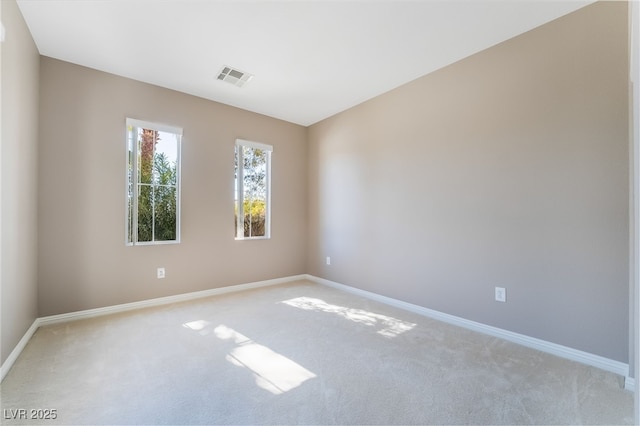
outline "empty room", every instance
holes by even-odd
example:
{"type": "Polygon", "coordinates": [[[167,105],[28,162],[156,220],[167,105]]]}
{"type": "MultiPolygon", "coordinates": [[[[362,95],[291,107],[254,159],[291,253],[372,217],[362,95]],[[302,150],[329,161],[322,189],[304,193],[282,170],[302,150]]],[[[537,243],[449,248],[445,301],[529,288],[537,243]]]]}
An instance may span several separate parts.
{"type": "Polygon", "coordinates": [[[0,405],[3,424],[638,424],[638,322],[640,254],[639,30],[640,5],[634,1],[494,0],[444,1],[1,0],[1,110],[0,405]]]}

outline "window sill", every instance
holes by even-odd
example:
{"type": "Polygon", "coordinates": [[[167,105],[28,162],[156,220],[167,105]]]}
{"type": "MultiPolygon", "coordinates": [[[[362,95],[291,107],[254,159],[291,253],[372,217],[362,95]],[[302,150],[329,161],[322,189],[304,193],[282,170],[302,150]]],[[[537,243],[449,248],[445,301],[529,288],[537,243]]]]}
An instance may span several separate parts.
{"type": "Polygon", "coordinates": [[[240,238],[236,237],[235,240],[238,241],[243,241],[262,240],[268,240],[272,238],[268,237],[246,237],[240,238]]]}
{"type": "Polygon", "coordinates": [[[126,245],[131,247],[140,246],[148,246],[167,245],[180,244],[180,241],[157,241],[153,242],[147,242],[127,243],[126,245]]]}

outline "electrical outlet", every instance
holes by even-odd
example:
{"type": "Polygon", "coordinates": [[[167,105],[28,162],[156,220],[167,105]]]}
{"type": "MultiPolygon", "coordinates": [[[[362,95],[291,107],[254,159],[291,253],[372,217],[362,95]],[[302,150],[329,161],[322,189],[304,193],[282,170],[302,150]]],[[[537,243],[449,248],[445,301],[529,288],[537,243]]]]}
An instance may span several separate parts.
{"type": "Polygon", "coordinates": [[[331,259],[328,255],[326,258],[326,265],[331,265],[331,259]]]}
{"type": "Polygon", "coordinates": [[[158,279],[162,279],[165,278],[165,268],[157,268],[157,277],[158,279]]]}
{"type": "Polygon", "coordinates": [[[495,287],[495,300],[501,302],[506,302],[506,289],[504,288],[499,287],[495,287]]]}

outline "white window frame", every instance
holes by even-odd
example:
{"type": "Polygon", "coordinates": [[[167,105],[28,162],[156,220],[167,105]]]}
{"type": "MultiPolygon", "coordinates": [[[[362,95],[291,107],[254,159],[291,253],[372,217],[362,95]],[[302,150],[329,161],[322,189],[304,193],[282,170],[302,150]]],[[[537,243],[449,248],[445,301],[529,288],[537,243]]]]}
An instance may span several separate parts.
{"type": "Polygon", "coordinates": [[[237,231],[235,238],[237,240],[248,240],[271,239],[271,175],[273,146],[257,142],[240,139],[236,139],[234,150],[237,156],[238,165],[236,190],[234,203],[237,203],[238,211],[236,222],[237,231]],[[246,147],[263,150],[267,153],[266,170],[266,187],[265,236],[254,236],[244,237],[244,230],[244,166],[243,155],[241,147],[246,147]]]}
{"type": "Polygon", "coordinates": [[[181,221],[181,151],[183,128],[130,118],[126,118],[125,135],[126,150],[125,175],[125,245],[132,246],[176,244],[180,243],[181,237],[180,225],[181,221]],[[176,180],[176,240],[171,240],[137,241],[138,233],[138,184],[137,180],[138,170],[138,155],[137,140],[130,141],[130,128],[143,128],[177,135],[176,180]],[[132,212],[133,218],[130,223],[129,208],[129,184],[132,188],[133,207],[132,212]],[[131,177],[129,174],[129,167],[131,143],[133,143],[133,150],[134,156],[131,177]],[[131,183],[129,179],[133,179],[131,183]]]}

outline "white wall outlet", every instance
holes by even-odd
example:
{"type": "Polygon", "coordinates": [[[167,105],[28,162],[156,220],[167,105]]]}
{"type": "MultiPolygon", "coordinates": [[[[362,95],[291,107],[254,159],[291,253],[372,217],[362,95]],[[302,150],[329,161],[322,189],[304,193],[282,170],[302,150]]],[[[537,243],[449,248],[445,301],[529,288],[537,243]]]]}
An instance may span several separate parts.
{"type": "Polygon", "coordinates": [[[495,300],[501,302],[506,302],[506,289],[501,287],[495,287],[495,300]]]}
{"type": "Polygon", "coordinates": [[[331,265],[331,259],[328,255],[326,258],[326,265],[331,265]]]}
{"type": "Polygon", "coordinates": [[[162,279],[165,278],[165,268],[157,268],[157,277],[158,279],[162,279]]]}

